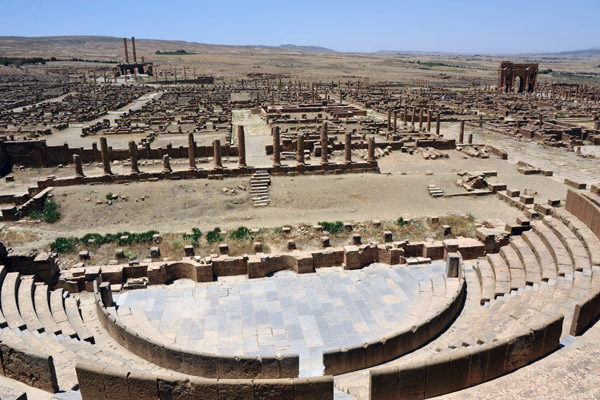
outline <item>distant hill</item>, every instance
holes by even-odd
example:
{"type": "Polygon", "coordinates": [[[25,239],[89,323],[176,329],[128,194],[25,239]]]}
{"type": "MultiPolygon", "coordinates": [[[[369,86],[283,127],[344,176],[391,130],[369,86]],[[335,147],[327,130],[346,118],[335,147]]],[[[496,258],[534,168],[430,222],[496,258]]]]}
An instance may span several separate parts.
{"type": "MultiPolygon", "coordinates": [[[[123,38],[104,36],[57,36],[35,37],[0,36],[0,56],[55,57],[70,57],[119,60],[123,58],[123,38]]],[[[275,46],[250,45],[242,46],[218,45],[176,40],[164,40],[135,38],[137,57],[154,55],[158,51],[170,53],[182,49],[189,53],[258,53],[262,54],[307,53],[334,53],[334,50],[316,46],[301,46],[290,44],[275,46]]],[[[129,56],[132,56],[131,41],[128,37],[129,56]]]]}
{"type": "Polygon", "coordinates": [[[581,50],[563,51],[562,52],[550,53],[550,55],[565,56],[587,57],[591,57],[600,56],[600,47],[595,47],[593,48],[581,50]]]}
{"type": "Polygon", "coordinates": [[[315,46],[302,46],[290,44],[283,44],[285,45],[281,45],[278,47],[282,49],[310,53],[338,53],[338,51],[323,47],[315,46]]]}

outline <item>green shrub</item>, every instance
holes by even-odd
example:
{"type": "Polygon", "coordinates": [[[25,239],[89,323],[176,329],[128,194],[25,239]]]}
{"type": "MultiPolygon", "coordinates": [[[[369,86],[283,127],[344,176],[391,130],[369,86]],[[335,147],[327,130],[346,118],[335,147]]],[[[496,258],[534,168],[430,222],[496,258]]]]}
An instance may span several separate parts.
{"type": "Polygon", "coordinates": [[[210,244],[223,241],[225,237],[221,233],[221,229],[217,226],[213,231],[209,231],[206,235],[207,242],[210,244]]]}
{"type": "Polygon", "coordinates": [[[337,234],[342,232],[343,230],[343,224],[340,220],[335,222],[319,222],[319,226],[320,224],[326,232],[327,231],[331,234],[337,234]]]}
{"type": "Polygon", "coordinates": [[[230,234],[231,239],[240,240],[250,239],[254,238],[252,233],[247,227],[241,226],[235,231],[230,234]]]}
{"type": "Polygon", "coordinates": [[[74,237],[57,237],[50,247],[52,251],[59,253],[65,253],[73,251],[78,241],[78,239],[74,237]]]}
{"type": "Polygon", "coordinates": [[[105,195],[105,196],[107,200],[112,200],[113,194],[110,192],[105,195]]]}
{"type": "Polygon", "coordinates": [[[190,243],[195,247],[199,246],[199,240],[202,235],[202,233],[200,229],[196,228],[192,228],[192,232],[191,234],[185,233],[182,235],[183,240],[190,243]]]}
{"type": "Polygon", "coordinates": [[[43,219],[45,222],[50,223],[56,222],[62,216],[57,210],[57,205],[55,202],[45,199],[43,205],[42,210],[37,210],[30,213],[29,217],[33,219],[43,219]]]}
{"type": "Polygon", "coordinates": [[[399,217],[401,218],[398,218],[396,222],[398,224],[396,225],[402,226],[406,225],[406,223],[403,218],[404,217],[399,217]]]}

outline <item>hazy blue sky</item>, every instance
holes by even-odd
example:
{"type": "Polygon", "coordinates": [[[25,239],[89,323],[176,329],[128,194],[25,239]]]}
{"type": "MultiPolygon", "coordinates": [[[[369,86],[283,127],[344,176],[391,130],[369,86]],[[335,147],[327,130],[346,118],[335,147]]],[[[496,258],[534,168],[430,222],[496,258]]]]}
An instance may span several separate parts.
{"type": "Polygon", "coordinates": [[[411,50],[465,52],[508,52],[555,51],[600,47],[600,0],[527,0],[481,1],[467,0],[389,1],[385,0],[349,1],[285,1],[236,1],[124,0],[120,1],[0,0],[0,36],[101,35],[143,38],[183,40],[214,44],[252,44],[271,45],[290,44],[323,46],[343,51],[411,50]]]}

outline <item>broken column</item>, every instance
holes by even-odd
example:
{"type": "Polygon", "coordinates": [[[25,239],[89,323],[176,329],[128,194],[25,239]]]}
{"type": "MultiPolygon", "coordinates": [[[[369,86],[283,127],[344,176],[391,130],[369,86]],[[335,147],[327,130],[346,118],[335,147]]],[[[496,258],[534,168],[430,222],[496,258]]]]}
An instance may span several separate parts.
{"type": "Polygon", "coordinates": [[[101,152],[101,156],[103,165],[104,175],[112,175],[110,161],[110,159],[108,151],[107,141],[105,137],[101,137],[100,140],[101,152]]]}
{"type": "Polygon", "coordinates": [[[193,133],[189,133],[188,138],[188,150],[189,164],[189,168],[190,170],[194,170],[196,169],[195,160],[195,143],[193,133]]]}
{"type": "Polygon", "coordinates": [[[429,108],[428,107],[427,116],[427,132],[430,132],[431,130],[431,117],[432,117],[431,113],[431,109],[429,108]]]}
{"type": "Polygon", "coordinates": [[[352,162],[352,134],[350,133],[346,133],[345,136],[345,164],[349,166],[352,162]]]}
{"type": "Polygon", "coordinates": [[[140,173],[138,166],[137,151],[137,146],[135,142],[130,140],[129,144],[129,148],[131,164],[131,172],[132,174],[136,174],[140,173]]]}
{"type": "Polygon", "coordinates": [[[238,164],[239,168],[247,168],[246,161],[245,138],[245,135],[244,126],[239,125],[237,130],[238,158],[238,164]]]}
{"type": "Polygon", "coordinates": [[[464,121],[460,121],[459,141],[462,145],[464,138],[464,129],[465,123],[464,121]]]}
{"type": "Polygon", "coordinates": [[[436,135],[440,136],[440,113],[437,113],[436,118],[436,135]]]}
{"type": "Polygon", "coordinates": [[[328,132],[327,123],[323,123],[320,141],[321,139],[321,165],[327,165],[328,163],[328,132]]]}
{"type": "Polygon", "coordinates": [[[423,130],[423,126],[424,118],[423,120],[424,108],[422,107],[420,107],[419,114],[419,131],[421,131],[423,130]]]}
{"type": "Polygon", "coordinates": [[[304,154],[304,135],[300,132],[297,137],[297,163],[300,167],[305,165],[304,154]]]}
{"type": "Polygon", "coordinates": [[[472,144],[473,139],[473,135],[472,134],[468,134],[468,144],[472,144]]]}
{"type": "Polygon", "coordinates": [[[414,107],[412,108],[411,125],[411,129],[414,133],[415,128],[416,110],[416,108],[414,107]]]}
{"type": "Polygon", "coordinates": [[[280,128],[276,126],[272,128],[273,146],[273,166],[275,167],[279,167],[281,166],[281,162],[280,157],[281,159],[280,132],[280,128]]]}
{"type": "Polygon", "coordinates": [[[75,166],[75,176],[78,177],[84,177],[81,159],[79,155],[75,154],[73,155],[73,159],[75,166]]]}
{"type": "Polygon", "coordinates": [[[170,160],[169,155],[165,154],[164,156],[163,154],[163,173],[171,173],[172,171],[172,169],[170,165],[170,160]]]}
{"type": "Polygon", "coordinates": [[[397,110],[394,110],[393,113],[393,135],[395,136],[397,133],[397,110]]]}
{"type": "Polygon", "coordinates": [[[367,162],[371,165],[375,163],[375,139],[376,138],[373,137],[369,138],[368,147],[368,153],[367,162]]]}
{"type": "Polygon", "coordinates": [[[446,270],[446,277],[451,278],[459,278],[460,255],[459,253],[451,252],[452,253],[448,253],[447,257],[446,270]]]}
{"type": "Polygon", "coordinates": [[[213,143],[213,151],[214,165],[214,169],[220,170],[223,169],[221,154],[221,151],[220,140],[214,140],[213,143]]]}

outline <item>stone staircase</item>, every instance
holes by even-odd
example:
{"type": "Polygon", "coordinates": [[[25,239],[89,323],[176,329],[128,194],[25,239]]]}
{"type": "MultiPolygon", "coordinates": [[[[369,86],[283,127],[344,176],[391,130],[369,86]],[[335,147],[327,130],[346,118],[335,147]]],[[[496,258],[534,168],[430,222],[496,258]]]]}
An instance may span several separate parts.
{"type": "Polygon", "coordinates": [[[250,180],[250,193],[253,203],[254,207],[262,207],[267,206],[270,202],[269,192],[269,188],[271,181],[268,172],[265,170],[259,170],[257,169],[254,174],[250,180]]]}

